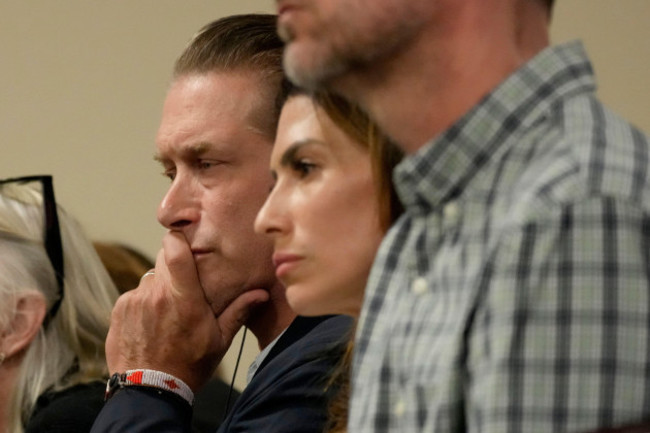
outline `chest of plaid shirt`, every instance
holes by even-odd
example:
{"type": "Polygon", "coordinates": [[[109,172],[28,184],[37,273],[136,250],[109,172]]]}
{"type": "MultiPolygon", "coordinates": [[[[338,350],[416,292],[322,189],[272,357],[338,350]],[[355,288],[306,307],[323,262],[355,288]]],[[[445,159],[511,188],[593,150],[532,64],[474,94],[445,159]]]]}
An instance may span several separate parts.
{"type": "Polygon", "coordinates": [[[449,130],[398,166],[393,178],[407,212],[390,231],[381,248],[371,274],[358,329],[349,424],[349,432],[550,432],[583,431],[631,422],[650,416],[650,218],[649,148],[646,136],[606,109],[594,96],[595,86],[591,65],[579,41],[545,50],[501,84],[449,130]]]}

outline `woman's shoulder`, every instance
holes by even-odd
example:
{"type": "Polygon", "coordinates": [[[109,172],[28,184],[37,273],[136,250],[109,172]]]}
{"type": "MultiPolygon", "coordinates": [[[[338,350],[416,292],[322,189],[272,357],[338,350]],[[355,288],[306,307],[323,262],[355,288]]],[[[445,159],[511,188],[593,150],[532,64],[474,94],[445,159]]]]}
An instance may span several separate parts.
{"type": "Polygon", "coordinates": [[[96,381],[91,383],[75,385],[57,392],[47,392],[39,397],[31,417],[25,429],[25,433],[38,433],[42,432],[57,433],[80,433],[89,432],[95,419],[102,407],[105,387],[105,382],[96,381]]]}

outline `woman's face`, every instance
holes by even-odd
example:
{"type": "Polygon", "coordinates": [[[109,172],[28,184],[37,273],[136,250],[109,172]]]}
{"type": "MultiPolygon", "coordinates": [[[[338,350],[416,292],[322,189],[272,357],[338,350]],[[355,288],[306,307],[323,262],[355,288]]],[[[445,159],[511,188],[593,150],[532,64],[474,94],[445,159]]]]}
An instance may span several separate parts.
{"type": "Polygon", "coordinates": [[[302,315],[343,314],[357,316],[361,306],[365,285],[372,262],[382,237],[379,221],[379,212],[368,150],[354,141],[333,123],[325,113],[306,96],[293,96],[283,107],[271,159],[271,169],[276,182],[256,220],[256,230],[271,237],[274,242],[273,260],[277,276],[287,288],[286,297],[294,311],[302,315]]]}

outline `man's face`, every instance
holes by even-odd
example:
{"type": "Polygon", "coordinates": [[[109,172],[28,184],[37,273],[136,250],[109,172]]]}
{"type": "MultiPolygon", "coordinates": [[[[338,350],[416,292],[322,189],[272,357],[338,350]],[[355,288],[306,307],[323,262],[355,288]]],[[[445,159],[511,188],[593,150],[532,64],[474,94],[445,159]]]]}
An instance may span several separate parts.
{"type": "Polygon", "coordinates": [[[437,2],[430,0],[277,0],[279,33],[287,44],[284,56],[285,69],[292,80],[302,86],[309,88],[316,88],[330,84],[338,78],[350,72],[371,67],[374,62],[379,61],[401,49],[414,37],[430,16],[437,2]]]}
{"type": "Polygon", "coordinates": [[[216,314],[244,291],[254,288],[269,288],[276,283],[271,257],[273,248],[269,240],[254,233],[253,225],[256,214],[263,204],[272,183],[268,168],[273,139],[271,131],[263,130],[263,125],[267,126],[272,106],[270,92],[256,73],[225,72],[184,76],[174,80],[164,104],[161,123],[157,136],[157,158],[162,164],[165,175],[171,179],[171,186],[159,206],[158,217],[161,224],[171,230],[182,232],[190,245],[205,294],[216,314]]]}

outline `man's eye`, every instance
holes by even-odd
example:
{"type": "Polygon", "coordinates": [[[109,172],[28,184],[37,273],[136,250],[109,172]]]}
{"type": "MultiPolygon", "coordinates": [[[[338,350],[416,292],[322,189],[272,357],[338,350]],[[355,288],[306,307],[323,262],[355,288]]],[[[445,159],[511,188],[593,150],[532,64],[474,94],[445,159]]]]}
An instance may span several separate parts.
{"type": "Polygon", "coordinates": [[[202,170],[211,168],[212,167],[218,164],[212,161],[201,160],[197,162],[197,167],[202,170]]]}

